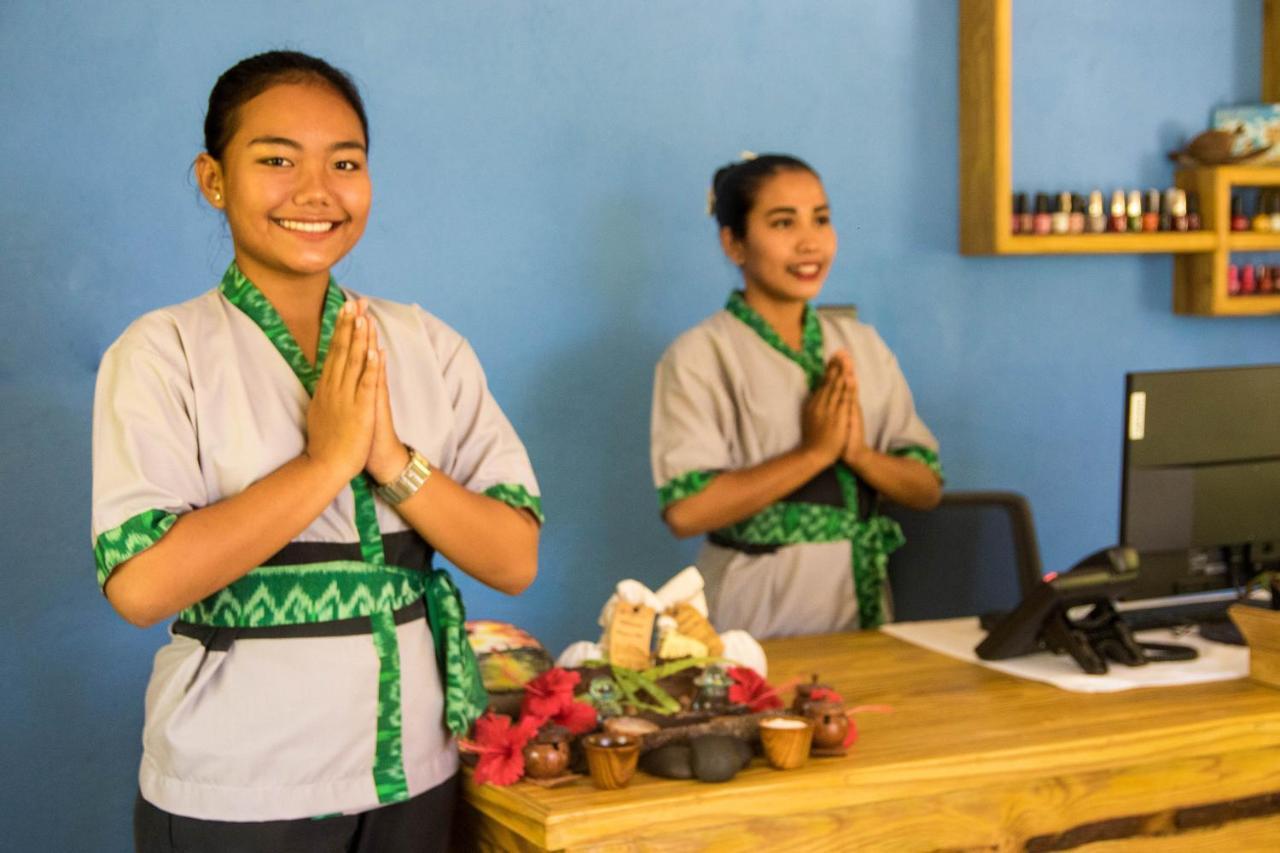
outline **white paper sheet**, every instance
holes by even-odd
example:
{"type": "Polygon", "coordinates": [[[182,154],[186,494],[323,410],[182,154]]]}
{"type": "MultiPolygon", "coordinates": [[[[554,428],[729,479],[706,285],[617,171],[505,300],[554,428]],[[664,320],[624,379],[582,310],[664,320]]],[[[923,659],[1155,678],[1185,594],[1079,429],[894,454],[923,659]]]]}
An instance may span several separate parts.
{"type": "Polygon", "coordinates": [[[1172,643],[1194,647],[1200,654],[1196,660],[1181,662],[1161,662],[1132,667],[1111,663],[1107,675],[1091,675],[1084,673],[1070,656],[1043,652],[1003,661],[982,661],[973,650],[986,636],[975,616],[952,619],[889,624],[881,627],[881,631],[909,643],[961,660],[981,665],[1016,677],[1045,682],[1069,691],[1091,693],[1113,692],[1145,687],[1184,685],[1246,677],[1249,669],[1248,647],[1222,644],[1205,640],[1193,633],[1178,633],[1165,629],[1137,632],[1138,641],[1172,643]]]}

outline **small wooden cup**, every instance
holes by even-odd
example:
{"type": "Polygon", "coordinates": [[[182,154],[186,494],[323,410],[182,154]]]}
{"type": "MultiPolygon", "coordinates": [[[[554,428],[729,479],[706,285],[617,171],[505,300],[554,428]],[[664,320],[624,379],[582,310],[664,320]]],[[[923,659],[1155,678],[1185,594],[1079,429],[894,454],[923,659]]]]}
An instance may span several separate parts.
{"type": "Polygon", "coordinates": [[[596,733],[583,738],[582,742],[586,752],[588,766],[592,780],[596,787],[605,790],[622,788],[628,784],[636,769],[639,755],[639,740],[633,736],[596,733]]]}
{"type": "Polygon", "coordinates": [[[781,770],[793,769],[804,765],[809,756],[814,728],[814,722],[806,717],[795,715],[777,715],[763,718],[759,723],[759,732],[766,756],[772,767],[781,770]]]}

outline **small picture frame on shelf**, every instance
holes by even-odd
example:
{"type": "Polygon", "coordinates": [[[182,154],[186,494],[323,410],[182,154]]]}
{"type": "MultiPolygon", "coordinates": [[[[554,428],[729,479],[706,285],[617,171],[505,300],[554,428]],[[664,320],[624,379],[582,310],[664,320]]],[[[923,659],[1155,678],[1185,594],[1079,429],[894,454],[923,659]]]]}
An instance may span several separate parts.
{"type": "Polygon", "coordinates": [[[1213,113],[1213,128],[1221,130],[1244,130],[1234,142],[1233,154],[1240,155],[1252,150],[1267,149],[1256,158],[1249,161],[1250,165],[1280,166],[1280,104],[1255,104],[1251,105],[1240,105],[1215,109],[1213,113]]]}

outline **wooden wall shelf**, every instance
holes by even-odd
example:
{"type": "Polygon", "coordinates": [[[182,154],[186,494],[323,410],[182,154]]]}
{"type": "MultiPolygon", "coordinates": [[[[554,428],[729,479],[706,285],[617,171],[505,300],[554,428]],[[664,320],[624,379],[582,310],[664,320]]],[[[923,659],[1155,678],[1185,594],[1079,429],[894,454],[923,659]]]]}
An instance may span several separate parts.
{"type": "MultiPolygon", "coordinates": [[[[1131,233],[1071,235],[1012,235],[1012,159],[1011,79],[1012,67],[1012,0],[959,0],[959,244],[962,255],[1103,254],[1166,253],[1174,255],[1174,310],[1183,314],[1238,315],[1280,313],[1280,295],[1228,296],[1226,289],[1227,269],[1232,251],[1280,251],[1280,234],[1229,231],[1230,189],[1239,186],[1280,186],[1280,168],[1226,167],[1178,171],[1176,186],[1200,192],[1203,229],[1193,232],[1131,233]]],[[[1280,103],[1280,0],[1263,0],[1262,101],[1280,103]]]]}

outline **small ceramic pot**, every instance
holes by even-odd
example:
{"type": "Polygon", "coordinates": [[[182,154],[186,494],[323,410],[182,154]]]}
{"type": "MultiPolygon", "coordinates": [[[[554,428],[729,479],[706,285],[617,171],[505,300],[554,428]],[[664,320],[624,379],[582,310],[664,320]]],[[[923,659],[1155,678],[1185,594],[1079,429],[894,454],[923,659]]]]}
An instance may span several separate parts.
{"type": "Polygon", "coordinates": [[[583,738],[582,743],[586,752],[588,767],[593,782],[597,788],[609,790],[626,787],[635,772],[639,755],[639,740],[632,736],[596,733],[583,738]]]}
{"type": "Polygon", "coordinates": [[[849,721],[842,704],[831,701],[809,702],[807,716],[814,722],[814,729],[812,746],[817,749],[837,749],[842,746],[849,729],[849,721]]]}
{"type": "Polygon", "coordinates": [[[812,701],[811,693],[816,689],[831,689],[830,685],[818,683],[818,673],[811,676],[811,683],[797,685],[791,711],[797,715],[806,716],[809,712],[809,706],[812,701]]]}
{"type": "Polygon", "coordinates": [[[543,727],[523,749],[526,776],[537,779],[555,779],[567,773],[570,760],[569,731],[563,727],[549,724],[543,727]]]}
{"type": "Polygon", "coordinates": [[[759,733],[766,757],[772,767],[783,770],[798,768],[805,764],[809,756],[814,729],[814,722],[806,717],[795,715],[777,715],[762,718],[759,723],[759,733]]]}

